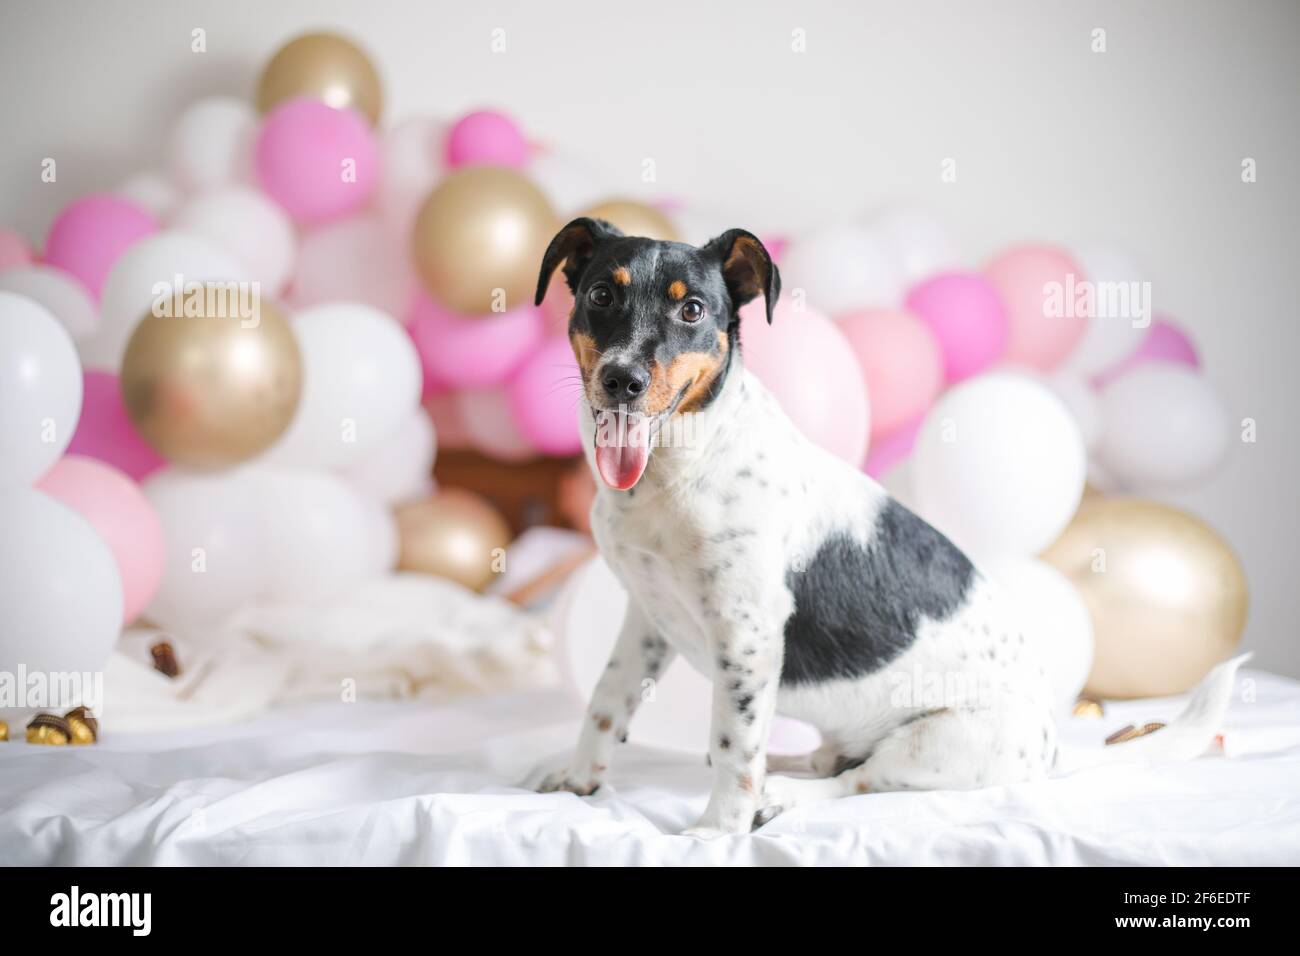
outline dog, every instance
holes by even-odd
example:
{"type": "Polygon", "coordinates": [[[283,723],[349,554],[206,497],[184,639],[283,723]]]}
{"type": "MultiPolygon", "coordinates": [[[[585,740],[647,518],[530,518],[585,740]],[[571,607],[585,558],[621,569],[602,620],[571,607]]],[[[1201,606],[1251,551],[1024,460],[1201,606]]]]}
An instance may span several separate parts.
{"type": "MultiPolygon", "coordinates": [[[[581,376],[580,420],[588,461],[599,481],[590,524],[600,551],[630,595],[612,656],[594,690],[575,753],[565,768],[547,776],[538,789],[588,795],[601,786],[642,696],[643,682],[656,680],[678,653],[713,681],[708,748],[714,780],[706,808],[690,835],[704,838],[743,833],[798,804],[856,793],[989,787],[1043,778],[1071,761],[1058,743],[1052,695],[1044,668],[1013,612],[967,556],[863,473],[807,440],[742,361],[740,308],[762,295],[770,324],[782,280],[761,240],[743,229],[731,229],[702,246],[626,236],[606,221],[579,217],[560,230],[543,255],[536,297],[539,306],[560,264],[575,301],[568,332],[581,376]],[[768,762],[765,742],[777,712],[817,727],[823,744],[805,759],[768,762]]],[[[1129,751],[1127,757],[1196,756],[1210,743],[1226,708],[1238,659],[1217,669],[1182,716],[1166,730],[1105,751],[1129,751]]]]}

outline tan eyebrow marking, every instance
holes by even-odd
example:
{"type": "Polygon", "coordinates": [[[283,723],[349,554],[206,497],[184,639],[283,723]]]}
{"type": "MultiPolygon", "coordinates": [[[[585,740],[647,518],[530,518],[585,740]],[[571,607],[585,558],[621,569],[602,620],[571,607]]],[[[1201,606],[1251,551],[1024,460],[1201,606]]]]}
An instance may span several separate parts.
{"type": "Polygon", "coordinates": [[[628,286],[631,282],[631,276],[630,271],[627,267],[621,266],[613,270],[612,277],[614,283],[620,286],[628,286]]]}
{"type": "Polygon", "coordinates": [[[667,291],[670,298],[676,301],[680,300],[686,296],[687,288],[684,282],[680,280],[675,280],[669,286],[667,291]]]}

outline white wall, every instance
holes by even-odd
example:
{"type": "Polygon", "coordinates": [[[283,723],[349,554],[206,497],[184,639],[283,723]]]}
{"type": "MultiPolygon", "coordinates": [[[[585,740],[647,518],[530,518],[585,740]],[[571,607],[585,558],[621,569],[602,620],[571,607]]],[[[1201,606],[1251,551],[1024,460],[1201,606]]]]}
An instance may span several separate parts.
{"type": "Polygon", "coordinates": [[[535,137],[580,151],[622,189],[638,189],[643,158],[654,158],[663,192],[741,212],[736,225],[798,229],[901,200],[927,205],[952,225],[974,264],[1008,240],[1104,241],[1131,251],[1150,271],[1157,308],[1189,325],[1235,416],[1258,420],[1258,443],[1237,446],[1223,472],[1196,492],[1176,499],[1221,530],[1242,554],[1255,598],[1247,638],[1262,665],[1300,676],[1297,585],[1297,326],[1295,278],[1300,262],[1300,187],[1297,183],[1300,5],[1293,2],[1012,2],[776,3],[661,0],[651,3],[446,3],[67,0],[0,7],[0,219],[38,240],[59,206],[86,191],[113,185],[156,155],[169,122],[189,99],[212,92],[250,94],[259,65],[286,37],[310,27],[342,28],[358,37],[382,66],[392,118],[494,104],[518,114],[535,137]],[[41,184],[40,160],[58,159],[59,182],[41,184]],[[1241,158],[1258,160],[1259,182],[1240,182],[1241,158]],[[940,184],[939,162],[955,157],[959,181],[940,184]],[[189,52],[192,28],[207,29],[208,53],[189,52]],[[1107,29],[1108,53],[1090,52],[1092,28],[1107,29]],[[790,52],[794,28],[807,30],[807,53],[790,52]],[[506,53],[490,52],[492,29],[505,29],[506,53]]]}

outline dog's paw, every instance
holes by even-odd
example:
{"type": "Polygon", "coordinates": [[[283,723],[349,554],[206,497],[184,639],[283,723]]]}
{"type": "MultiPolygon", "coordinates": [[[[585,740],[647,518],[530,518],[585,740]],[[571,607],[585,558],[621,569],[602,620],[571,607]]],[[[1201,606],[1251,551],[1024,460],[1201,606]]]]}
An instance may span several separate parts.
{"type": "Polygon", "coordinates": [[[760,808],[754,815],[752,825],[752,829],[756,830],[764,826],[769,823],[783,812],[785,807],[775,804],[769,804],[760,808]]]}
{"type": "Polygon", "coordinates": [[[566,768],[547,775],[537,787],[537,792],[541,793],[560,792],[569,792],[581,796],[588,796],[596,792],[601,785],[601,781],[590,777],[583,779],[579,779],[566,768]]]}

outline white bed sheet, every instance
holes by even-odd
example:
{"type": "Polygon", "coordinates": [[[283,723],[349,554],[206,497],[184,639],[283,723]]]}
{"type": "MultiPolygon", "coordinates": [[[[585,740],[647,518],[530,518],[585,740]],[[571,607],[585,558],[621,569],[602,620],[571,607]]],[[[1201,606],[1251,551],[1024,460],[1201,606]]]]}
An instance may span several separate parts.
{"type": "MultiPolygon", "coordinates": [[[[1034,784],[966,792],[871,794],[794,809],[756,833],[703,843],[677,834],[703,810],[710,774],[701,757],[628,744],[620,753],[611,784],[593,797],[533,793],[521,786],[541,765],[557,763],[572,744],[580,716],[573,700],[559,691],[516,693],[437,704],[417,701],[306,705],[233,726],[139,734],[111,734],[95,747],[42,748],[15,741],[0,745],[0,864],[245,864],[923,864],[1300,864],[1300,682],[1247,671],[1224,730],[1229,749],[1248,752],[1178,764],[1098,768],[1034,784]]],[[[1067,722],[1066,741],[1095,744],[1122,724],[1173,716],[1177,700],[1111,703],[1103,720],[1067,722]]]]}

